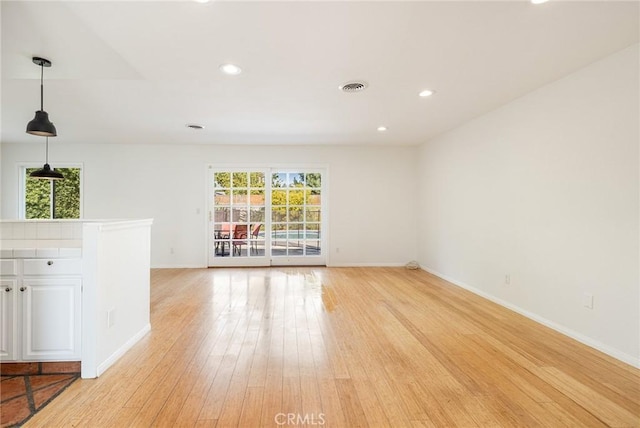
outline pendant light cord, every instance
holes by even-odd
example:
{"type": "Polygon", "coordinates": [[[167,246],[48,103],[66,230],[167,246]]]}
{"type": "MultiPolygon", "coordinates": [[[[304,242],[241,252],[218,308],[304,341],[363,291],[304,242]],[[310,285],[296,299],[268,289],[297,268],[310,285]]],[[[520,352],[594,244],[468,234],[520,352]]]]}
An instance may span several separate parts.
{"type": "Polygon", "coordinates": [[[44,163],[48,164],[48,138],[49,138],[47,135],[46,140],[46,162],[44,163]]]}
{"type": "Polygon", "coordinates": [[[41,63],[41,109],[39,110],[44,111],[43,106],[43,73],[44,65],[45,64],[41,63]]]}

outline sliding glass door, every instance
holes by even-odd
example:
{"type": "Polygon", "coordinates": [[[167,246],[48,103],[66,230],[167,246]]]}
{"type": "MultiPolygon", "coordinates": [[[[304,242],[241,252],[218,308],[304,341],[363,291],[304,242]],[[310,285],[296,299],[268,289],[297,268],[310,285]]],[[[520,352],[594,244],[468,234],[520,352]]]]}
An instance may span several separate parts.
{"type": "Polygon", "coordinates": [[[322,265],[326,263],[323,220],[326,216],[324,210],[323,170],[314,169],[230,168],[211,167],[209,178],[210,209],[209,234],[209,266],[258,266],[281,265],[322,265]]]}

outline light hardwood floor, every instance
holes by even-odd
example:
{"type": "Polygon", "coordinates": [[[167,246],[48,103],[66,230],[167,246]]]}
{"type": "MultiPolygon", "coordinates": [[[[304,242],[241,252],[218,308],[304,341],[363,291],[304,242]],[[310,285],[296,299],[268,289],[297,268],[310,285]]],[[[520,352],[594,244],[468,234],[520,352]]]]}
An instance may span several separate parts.
{"type": "Polygon", "coordinates": [[[145,427],[150,426],[283,426],[384,427],[531,427],[590,426],[639,427],[640,423],[640,371],[424,272],[396,268],[275,268],[271,269],[165,269],[152,271],[152,332],[97,380],[79,380],[28,422],[27,426],[145,427]]]}

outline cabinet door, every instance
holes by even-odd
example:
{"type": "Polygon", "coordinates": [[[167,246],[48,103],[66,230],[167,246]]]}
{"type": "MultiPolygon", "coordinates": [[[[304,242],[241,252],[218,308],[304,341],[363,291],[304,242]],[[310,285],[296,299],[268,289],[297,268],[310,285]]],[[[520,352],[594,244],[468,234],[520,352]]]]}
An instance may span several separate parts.
{"type": "Polygon", "coordinates": [[[22,359],[27,360],[67,360],[80,357],[81,317],[81,278],[49,278],[29,279],[25,278],[21,287],[22,313],[22,359]]]}
{"type": "Polygon", "coordinates": [[[17,334],[16,336],[17,322],[17,306],[16,295],[17,291],[17,279],[2,279],[0,282],[1,287],[0,292],[0,360],[15,360],[17,348],[16,344],[17,334]]]}

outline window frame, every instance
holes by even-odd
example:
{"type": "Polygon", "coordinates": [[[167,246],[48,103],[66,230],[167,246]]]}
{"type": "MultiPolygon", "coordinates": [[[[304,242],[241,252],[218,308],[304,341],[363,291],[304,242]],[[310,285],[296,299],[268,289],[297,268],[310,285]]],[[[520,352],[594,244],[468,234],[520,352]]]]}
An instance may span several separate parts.
{"type": "MultiPolygon", "coordinates": [[[[42,168],[43,163],[39,162],[22,162],[18,164],[18,218],[24,220],[26,219],[25,199],[26,197],[26,170],[30,168],[42,168]]],[[[56,163],[55,168],[77,168],[81,170],[79,174],[80,178],[79,195],[80,199],[79,206],[80,210],[79,219],[84,218],[84,163],[70,162],[68,163],[56,163]]],[[[50,218],[47,220],[55,220],[57,219],[50,218]]]]}

